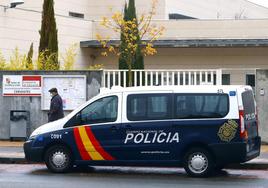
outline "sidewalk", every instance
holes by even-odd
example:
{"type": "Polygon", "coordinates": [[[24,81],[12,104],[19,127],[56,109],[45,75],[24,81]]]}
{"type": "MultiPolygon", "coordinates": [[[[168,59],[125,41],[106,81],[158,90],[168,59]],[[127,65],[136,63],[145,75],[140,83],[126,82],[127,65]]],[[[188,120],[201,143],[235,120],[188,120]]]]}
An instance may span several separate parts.
{"type": "MultiPolygon", "coordinates": [[[[25,142],[16,142],[4,141],[0,141],[0,164],[2,163],[9,164],[22,164],[27,163],[27,162],[24,157],[23,144],[25,142]]],[[[227,166],[226,168],[235,169],[260,169],[265,170],[263,169],[268,169],[268,145],[262,145],[261,150],[261,155],[257,158],[250,161],[246,163],[227,166]]]]}
{"type": "Polygon", "coordinates": [[[8,141],[0,141],[0,164],[2,163],[6,164],[21,163],[27,163],[27,160],[26,162],[25,157],[23,149],[23,143],[25,142],[15,141],[12,142],[8,141]]]}

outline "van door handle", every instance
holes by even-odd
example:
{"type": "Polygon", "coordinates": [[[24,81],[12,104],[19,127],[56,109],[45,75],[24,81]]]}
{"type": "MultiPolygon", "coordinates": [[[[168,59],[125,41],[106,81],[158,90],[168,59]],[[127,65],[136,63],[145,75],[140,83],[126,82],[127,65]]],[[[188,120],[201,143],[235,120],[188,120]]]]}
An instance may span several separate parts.
{"type": "Polygon", "coordinates": [[[111,129],[113,131],[117,131],[118,129],[118,127],[116,126],[112,126],[111,129]]]}

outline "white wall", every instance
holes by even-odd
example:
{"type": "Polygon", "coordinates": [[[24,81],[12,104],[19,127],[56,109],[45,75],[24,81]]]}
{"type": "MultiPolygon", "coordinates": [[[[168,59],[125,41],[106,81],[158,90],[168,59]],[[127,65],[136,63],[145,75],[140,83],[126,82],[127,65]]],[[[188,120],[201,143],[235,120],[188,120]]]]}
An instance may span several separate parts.
{"type": "MultiPolygon", "coordinates": [[[[166,40],[178,40],[201,39],[268,39],[268,19],[250,20],[206,20],[188,19],[186,20],[162,20],[152,21],[152,24],[160,26],[164,26],[165,30],[163,35],[159,39],[166,40]]],[[[96,35],[97,33],[103,36],[108,36],[112,39],[119,39],[119,33],[114,32],[113,30],[109,30],[100,25],[100,22],[94,22],[93,31],[93,36],[96,40],[96,35]]]]}
{"type": "MultiPolygon", "coordinates": [[[[6,59],[9,59],[10,56],[15,47],[18,47],[21,53],[25,54],[28,52],[31,42],[35,43],[34,44],[34,48],[35,56],[36,58],[39,45],[39,40],[40,38],[39,31],[41,27],[41,13],[43,1],[30,0],[26,0],[24,5],[18,6],[18,9],[8,9],[5,13],[4,8],[0,7],[0,48],[6,59]]],[[[56,0],[55,3],[55,13],[57,14],[56,18],[58,33],[59,49],[59,53],[61,54],[65,53],[66,48],[75,43],[79,44],[80,40],[81,41],[90,39],[92,27],[92,22],[88,20],[82,19],[72,18],[68,16],[69,10],[81,12],[80,10],[87,10],[84,8],[90,5],[87,0],[80,1],[80,3],[76,3],[76,1],[64,0],[56,0]],[[83,4],[82,2],[86,3],[88,4],[83,4]]],[[[76,63],[76,67],[80,68],[88,66],[89,58],[90,60],[88,53],[85,53],[86,50],[81,51],[78,47],[78,54],[76,63]]],[[[6,1],[2,3],[7,5],[9,1],[6,1]]]]}
{"type": "MultiPolygon", "coordinates": [[[[190,21],[173,21],[163,20],[167,18],[167,9],[166,2],[168,6],[173,2],[172,7],[182,7],[186,10],[195,12],[201,15],[209,13],[210,8],[215,14],[215,1],[223,3],[221,7],[228,10],[233,7],[236,7],[236,3],[241,0],[178,0],[158,0],[157,16],[154,18],[162,20],[156,22],[168,28],[162,39],[216,38],[268,38],[267,26],[268,20],[253,20],[249,21],[245,20],[240,22],[230,21],[190,21]],[[200,13],[200,6],[202,10],[200,13]]],[[[58,29],[59,49],[59,53],[64,53],[65,49],[74,43],[78,43],[81,41],[86,41],[95,38],[96,30],[97,26],[90,21],[93,19],[99,20],[103,16],[109,16],[113,12],[123,10],[125,0],[55,0],[55,6],[56,20],[58,29]],[[85,14],[85,19],[69,18],[69,11],[85,14]],[[112,6],[112,12],[108,9],[112,6]]],[[[34,42],[35,57],[36,56],[39,44],[39,32],[41,25],[41,13],[43,2],[42,0],[25,0],[25,4],[20,6],[16,9],[9,9],[5,12],[3,7],[0,7],[0,49],[3,53],[6,59],[9,59],[10,55],[17,46],[21,52],[25,54],[28,52],[31,42],[34,42]]],[[[78,56],[75,64],[77,68],[86,68],[95,61],[93,54],[95,50],[87,49],[78,49],[78,56]]],[[[137,9],[139,13],[146,12],[150,9],[151,4],[151,0],[136,0],[137,9]]],[[[266,9],[250,3],[244,3],[261,14],[266,15],[266,9]]],[[[9,0],[1,0],[0,5],[8,5],[9,0]]],[[[100,31],[105,33],[106,31],[100,31]]]]}
{"type": "MultiPolygon", "coordinates": [[[[112,12],[118,11],[122,12],[124,9],[124,5],[126,0],[99,0],[95,1],[93,0],[89,0],[90,4],[88,11],[89,14],[91,19],[98,20],[102,18],[104,16],[111,16],[112,12]]],[[[144,13],[148,13],[151,10],[152,0],[135,0],[137,14],[139,15],[144,13]]],[[[156,10],[156,14],[153,19],[167,19],[166,10],[165,11],[166,5],[166,0],[158,0],[158,5],[156,10]]]]}
{"type": "MultiPolygon", "coordinates": [[[[125,0],[97,0],[99,1],[91,0],[54,0],[55,4],[55,12],[58,31],[59,51],[60,54],[64,53],[66,48],[75,43],[92,39],[93,38],[92,25],[92,20],[95,19],[99,20],[104,16],[109,16],[116,11],[122,11],[125,0]],[[85,19],[69,18],[69,11],[80,13],[85,15],[85,19]],[[112,12],[110,9],[112,6],[112,12]]],[[[41,25],[41,15],[43,0],[25,0],[24,4],[17,7],[19,9],[9,9],[5,12],[3,7],[0,7],[0,49],[7,60],[10,56],[15,47],[18,47],[21,53],[25,54],[28,52],[31,42],[34,42],[34,47],[35,56],[36,58],[39,44],[39,32],[41,25]]],[[[78,49],[78,56],[75,64],[76,68],[84,68],[89,66],[90,62],[95,59],[90,58],[90,49],[78,49]]],[[[148,12],[151,6],[151,1],[137,0],[136,3],[138,12],[143,13],[148,12]]],[[[165,19],[165,1],[160,0],[158,5],[156,19],[165,19]]],[[[8,0],[1,0],[0,5],[8,5],[10,1],[8,0]]]]}
{"type": "MultiPolygon", "coordinates": [[[[27,12],[15,9],[8,9],[4,12],[4,8],[0,7],[0,48],[7,59],[10,55],[12,50],[18,47],[22,53],[26,53],[30,46],[31,42],[34,42],[34,46],[37,47],[39,42],[39,36],[38,31],[40,27],[40,22],[41,14],[33,12],[27,12]]],[[[29,0],[25,2],[25,4],[20,6],[20,8],[30,8],[39,11],[41,10],[41,5],[40,1],[29,0]]],[[[5,0],[3,3],[1,0],[1,5],[8,5],[9,1],[5,0]]]]}
{"type": "Polygon", "coordinates": [[[166,0],[166,4],[168,13],[177,13],[200,19],[235,19],[235,17],[242,18],[257,19],[264,18],[268,18],[268,9],[245,0],[166,0]]]}

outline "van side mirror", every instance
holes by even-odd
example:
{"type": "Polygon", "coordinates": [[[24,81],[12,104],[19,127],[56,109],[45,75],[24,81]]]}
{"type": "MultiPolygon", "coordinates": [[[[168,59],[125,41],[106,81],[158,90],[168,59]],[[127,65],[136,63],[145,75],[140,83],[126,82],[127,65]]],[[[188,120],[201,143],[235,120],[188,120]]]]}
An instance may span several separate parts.
{"type": "Polygon", "coordinates": [[[82,121],[81,116],[81,112],[80,112],[76,114],[75,117],[75,122],[77,125],[81,125],[82,121]]]}

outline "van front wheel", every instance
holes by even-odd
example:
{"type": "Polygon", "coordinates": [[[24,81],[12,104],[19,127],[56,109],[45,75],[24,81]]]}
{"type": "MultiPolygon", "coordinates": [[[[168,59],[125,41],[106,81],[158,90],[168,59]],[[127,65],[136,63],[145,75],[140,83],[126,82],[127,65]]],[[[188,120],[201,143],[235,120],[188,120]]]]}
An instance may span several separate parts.
{"type": "Polygon", "coordinates": [[[70,150],[67,147],[59,145],[55,145],[57,146],[53,146],[48,149],[45,154],[45,162],[48,169],[53,172],[58,173],[63,173],[68,171],[72,166],[72,159],[70,150]]]}
{"type": "Polygon", "coordinates": [[[211,175],[214,165],[214,163],[212,157],[208,151],[202,148],[192,148],[185,154],[184,159],[184,168],[185,170],[190,176],[195,177],[206,177],[210,175],[211,175]]]}

